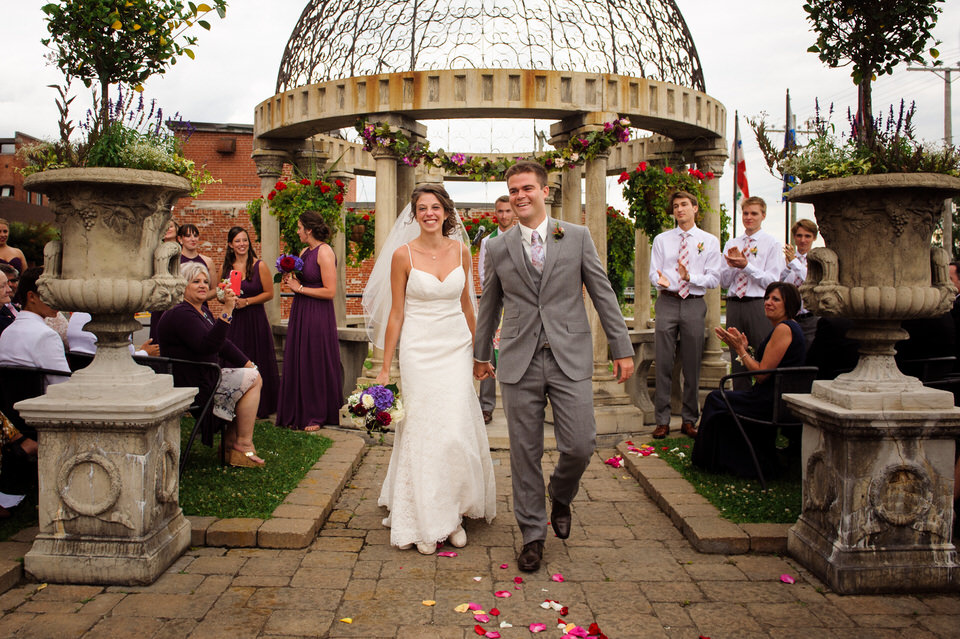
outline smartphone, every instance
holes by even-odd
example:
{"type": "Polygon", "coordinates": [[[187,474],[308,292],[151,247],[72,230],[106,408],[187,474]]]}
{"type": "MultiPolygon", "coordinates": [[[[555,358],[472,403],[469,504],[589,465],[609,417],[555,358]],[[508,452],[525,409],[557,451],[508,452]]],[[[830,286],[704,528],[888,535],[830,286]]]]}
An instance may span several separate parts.
{"type": "Polygon", "coordinates": [[[241,292],[241,283],[242,277],[240,272],[236,270],[232,270],[230,273],[230,287],[236,295],[240,296],[241,292]]]}

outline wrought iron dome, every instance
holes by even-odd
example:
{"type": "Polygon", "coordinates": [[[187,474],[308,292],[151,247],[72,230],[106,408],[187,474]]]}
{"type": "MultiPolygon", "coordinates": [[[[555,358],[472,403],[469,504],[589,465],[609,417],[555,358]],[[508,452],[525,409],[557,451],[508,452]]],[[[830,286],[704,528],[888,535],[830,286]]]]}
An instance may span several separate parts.
{"type": "Polygon", "coordinates": [[[287,43],[277,79],[277,93],[308,84],[365,75],[410,71],[474,68],[511,68],[622,74],[670,82],[705,92],[702,66],[688,28],[675,0],[309,0],[287,43]]]}

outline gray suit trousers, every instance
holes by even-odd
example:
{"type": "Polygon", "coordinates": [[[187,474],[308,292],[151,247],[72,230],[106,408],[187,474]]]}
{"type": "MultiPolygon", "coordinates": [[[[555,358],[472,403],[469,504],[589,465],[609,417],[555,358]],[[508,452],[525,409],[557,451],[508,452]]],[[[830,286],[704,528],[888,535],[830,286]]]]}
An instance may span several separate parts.
{"type": "Polygon", "coordinates": [[[479,386],[479,400],[482,411],[494,412],[496,405],[496,379],[492,377],[480,381],[479,386]]]}
{"type": "MultiPolygon", "coordinates": [[[[765,315],[763,307],[764,303],[762,299],[753,299],[746,301],[728,297],[726,309],[726,328],[736,327],[739,331],[747,336],[748,346],[756,349],[772,329],[772,325],[765,315]]],[[[734,390],[748,390],[752,386],[750,377],[746,376],[734,380],[733,385],[734,390]]],[[[730,348],[731,372],[740,372],[747,369],[736,360],[737,353],[730,348]]]]}
{"type": "Polygon", "coordinates": [[[566,504],[572,503],[579,489],[579,480],[586,469],[595,448],[596,428],[593,409],[591,378],[575,381],[563,374],[550,348],[540,348],[534,355],[526,372],[517,383],[500,383],[502,400],[508,423],[514,510],[525,544],[538,540],[545,540],[547,532],[547,519],[541,463],[544,437],[543,426],[547,396],[552,405],[559,458],[549,481],[550,497],[566,504]]]}
{"type": "Polygon", "coordinates": [[[700,367],[704,344],[706,303],[702,297],[682,299],[662,294],[656,299],[655,346],[656,368],[655,417],[657,425],[669,425],[671,412],[670,401],[675,355],[679,345],[683,378],[682,407],[682,422],[695,424],[699,416],[699,405],[698,394],[700,367]]]}

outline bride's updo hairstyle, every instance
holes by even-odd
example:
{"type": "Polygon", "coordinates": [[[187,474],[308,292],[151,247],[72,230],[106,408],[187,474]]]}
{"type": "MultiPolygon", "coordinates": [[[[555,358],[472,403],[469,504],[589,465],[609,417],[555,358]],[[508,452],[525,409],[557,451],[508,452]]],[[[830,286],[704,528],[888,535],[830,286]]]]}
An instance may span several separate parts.
{"type": "Polygon", "coordinates": [[[444,236],[452,236],[456,231],[458,226],[456,216],[455,206],[453,201],[442,185],[433,183],[428,183],[417,186],[413,191],[411,197],[411,220],[416,221],[416,211],[417,203],[421,196],[427,194],[434,195],[439,201],[445,212],[444,221],[442,227],[442,232],[444,236]]]}
{"type": "Polygon", "coordinates": [[[322,242],[326,242],[331,234],[330,228],[318,212],[310,210],[301,214],[300,221],[304,229],[310,232],[314,239],[322,242]]]}

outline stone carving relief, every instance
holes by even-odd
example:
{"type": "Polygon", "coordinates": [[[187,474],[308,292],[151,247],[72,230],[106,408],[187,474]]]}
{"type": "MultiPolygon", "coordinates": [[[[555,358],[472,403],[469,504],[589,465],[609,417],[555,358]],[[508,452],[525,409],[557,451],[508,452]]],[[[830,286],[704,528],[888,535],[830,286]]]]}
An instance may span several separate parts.
{"type": "Polygon", "coordinates": [[[103,456],[93,452],[87,451],[73,456],[61,465],[57,478],[57,491],[63,506],[57,512],[53,519],[63,521],[72,520],[79,516],[93,517],[105,522],[120,524],[131,530],[135,530],[133,525],[126,514],[120,511],[107,512],[118,502],[122,487],[119,469],[115,464],[103,456]],[[105,475],[108,482],[107,490],[96,500],[86,501],[73,495],[70,490],[74,472],[82,472],[85,465],[92,466],[87,473],[95,473],[98,467],[105,475]]]}
{"type": "Polygon", "coordinates": [[[163,503],[176,502],[178,495],[178,461],[177,451],[165,440],[160,448],[156,474],[156,495],[158,502],[163,503]]]}
{"type": "Polygon", "coordinates": [[[806,518],[811,518],[819,524],[818,528],[835,531],[839,529],[839,508],[838,501],[840,494],[840,481],[834,469],[826,460],[825,451],[821,449],[812,454],[807,463],[805,488],[803,494],[802,514],[806,518]]]}

